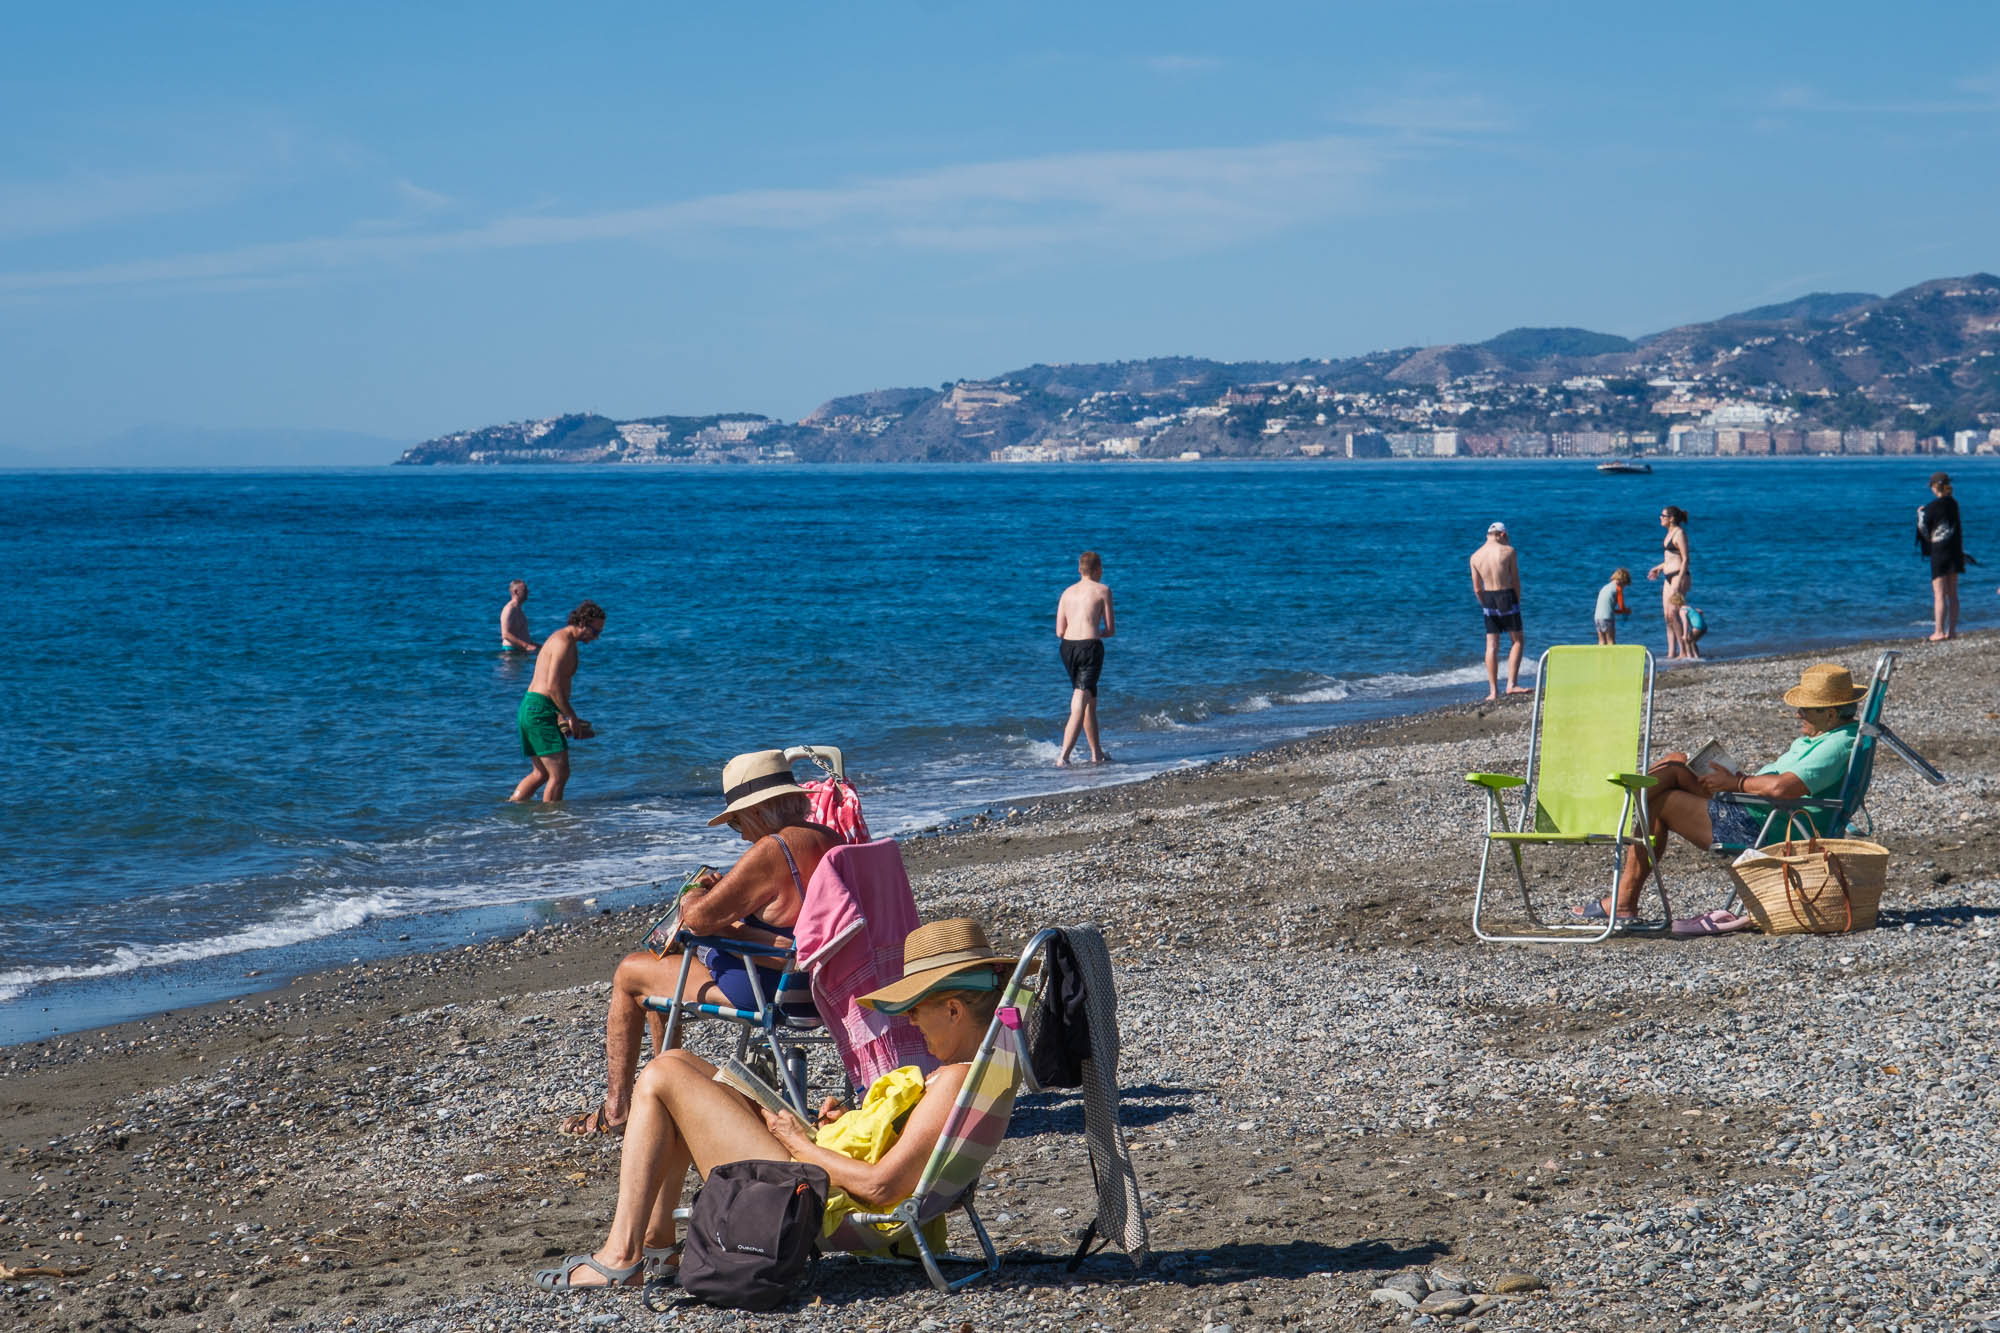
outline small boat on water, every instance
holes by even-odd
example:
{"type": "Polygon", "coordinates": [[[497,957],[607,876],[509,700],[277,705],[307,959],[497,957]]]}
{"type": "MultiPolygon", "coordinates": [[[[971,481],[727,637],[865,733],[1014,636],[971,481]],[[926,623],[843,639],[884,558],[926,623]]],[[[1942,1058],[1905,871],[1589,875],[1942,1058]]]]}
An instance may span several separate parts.
{"type": "Polygon", "coordinates": [[[1610,460],[1596,465],[1599,473],[1649,475],[1652,471],[1650,464],[1625,460],[1610,460]]]}

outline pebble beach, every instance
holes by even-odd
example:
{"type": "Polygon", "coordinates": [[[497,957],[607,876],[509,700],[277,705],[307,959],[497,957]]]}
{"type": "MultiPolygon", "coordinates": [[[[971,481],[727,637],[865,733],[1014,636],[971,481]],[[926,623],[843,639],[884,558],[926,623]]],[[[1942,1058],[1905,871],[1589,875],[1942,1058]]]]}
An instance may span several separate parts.
{"type": "MultiPolygon", "coordinates": [[[[529,1286],[531,1270],[598,1245],[614,1202],[619,1142],[564,1138],[556,1125],[601,1092],[603,1004],[611,967],[658,913],[588,908],[521,936],[318,974],[225,1004],[0,1050],[0,1322],[26,1329],[512,1330],[682,1327],[731,1330],[1276,1329],[2000,1329],[2000,1078],[2000,637],[1981,633],[1950,643],[1877,645],[1661,670],[1653,717],[1655,752],[1716,739],[1761,763],[1796,734],[1778,696],[1809,662],[1840,660],[1863,679],[1883,646],[1905,648],[1885,718],[1950,779],[1940,789],[1883,754],[1868,807],[1891,857],[1879,928],[1838,937],[1619,938],[1599,945],[1481,945],[1469,928],[1484,809],[1466,771],[1520,771],[1528,750],[1528,700],[1455,705],[1088,793],[1030,799],[905,842],[906,861],[925,916],[977,915],[1015,941],[1046,924],[1101,922],[1118,971],[1124,1121],[1150,1214],[1153,1254],[1140,1266],[1112,1250],[1063,1268],[1093,1205],[1078,1096],[1027,1096],[981,1187],[978,1207],[1006,1260],[998,1276],[943,1297],[915,1271],[830,1257],[797,1303],[763,1316],[678,1304],[674,1288],[550,1295],[529,1286]]],[[[1664,866],[1676,916],[1721,905],[1730,887],[1721,861],[1677,843],[1664,866]]],[[[1550,912],[1600,892],[1608,855],[1549,853],[1532,885],[1550,912]]]]}

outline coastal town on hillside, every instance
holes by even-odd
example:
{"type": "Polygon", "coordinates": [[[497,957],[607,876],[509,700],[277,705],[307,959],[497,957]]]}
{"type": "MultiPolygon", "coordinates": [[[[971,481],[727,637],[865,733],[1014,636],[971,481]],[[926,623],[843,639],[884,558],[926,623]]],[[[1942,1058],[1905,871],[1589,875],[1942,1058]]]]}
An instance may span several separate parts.
{"type": "Polygon", "coordinates": [[[1385,350],[1345,359],[1234,363],[1192,358],[1032,366],[995,377],[833,398],[795,423],[747,412],[621,420],[586,412],[492,426],[426,440],[403,454],[407,464],[766,464],[844,462],[1042,463],[1127,460],[1634,457],[1975,454],[2000,452],[2000,278],[1979,274],[1924,283],[1882,299],[1865,293],[1821,293],[1634,340],[1575,328],[1515,328],[1482,343],[1385,350]]]}
{"type": "MultiPolygon", "coordinates": [[[[1307,375],[1294,379],[1233,385],[1211,402],[1161,408],[1160,395],[1097,390],[1064,409],[1032,439],[984,449],[984,462],[1021,463],[1238,458],[1355,459],[1472,457],[1505,458],[1561,457],[1987,454],[2000,452],[2000,426],[1983,426],[1929,434],[1913,429],[1816,426],[1798,406],[1719,393],[1699,380],[1649,379],[1646,428],[1590,422],[1604,413],[1600,398],[1632,391],[1600,376],[1571,377],[1552,386],[1504,384],[1485,374],[1434,386],[1353,392],[1332,389],[1307,375]],[[1525,414],[1562,422],[1533,429],[1474,429],[1451,424],[1458,420],[1525,414]]],[[[622,422],[585,416],[551,418],[448,436],[411,450],[405,461],[659,465],[786,464],[811,461],[801,431],[878,439],[905,421],[907,412],[829,413],[822,410],[796,425],[751,415],[691,420],[677,430],[674,419],[622,422]],[[433,460],[409,456],[455,447],[459,457],[433,460]]],[[[937,401],[957,439],[974,441],[1005,433],[1009,416],[1032,391],[1026,385],[1003,381],[953,383],[937,401]]]]}

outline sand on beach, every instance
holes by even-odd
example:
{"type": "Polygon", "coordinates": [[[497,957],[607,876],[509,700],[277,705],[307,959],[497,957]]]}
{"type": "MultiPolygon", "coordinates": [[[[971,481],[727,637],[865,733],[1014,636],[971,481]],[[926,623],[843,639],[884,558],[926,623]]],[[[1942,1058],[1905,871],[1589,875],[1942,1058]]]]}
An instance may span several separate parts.
{"type": "MultiPolygon", "coordinates": [[[[913,1273],[829,1262],[806,1306],[755,1322],[771,1327],[1013,1326],[1080,1316],[1108,1327],[1346,1327],[1400,1317],[1369,1294],[1394,1275],[1458,1264],[1478,1286],[1520,1269],[1548,1287],[1492,1308],[1514,1328],[1799,1327],[1908,1312],[1915,1327],[1959,1327],[2000,1308],[1999,1244],[1982,1195],[2000,1156],[2000,1097],[1991,1078],[2000,833],[2000,638],[1906,646],[1887,720],[1952,779],[1931,789],[1885,755],[1869,803],[1892,858],[1881,929],[1842,938],[1623,939],[1585,949],[1478,945],[1467,924],[1483,819],[1466,770],[1518,771],[1526,755],[1528,704],[1509,699],[1343,729],[1258,754],[1090,793],[1046,798],[905,846],[925,915],[986,916],[1003,939],[1072,919],[1103,922],[1119,972],[1126,1124],[1151,1212],[1156,1260],[1137,1273],[1115,1253],[1091,1258],[1075,1279],[1036,1256],[1066,1255],[1092,1206],[1078,1099],[1057,1093],[1025,1099],[979,1204],[1009,1263],[997,1279],[942,1301],[913,1273]]],[[[600,1242],[615,1192],[618,1142],[564,1139],[555,1125],[601,1092],[603,993],[613,964],[658,914],[650,904],[459,950],[337,970],[229,1003],[0,1051],[7,1147],[0,1182],[0,1263],[82,1269],[73,1276],[0,1279],[0,1312],[23,1328],[560,1328],[603,1313],[651,1321],[640,1296],[547,1297],[528,1288],[531,1269],[600,1242]]],[[[1795,731],[1777,696],[1805,663],[1831,657],[1865,675],[1875,647],[1665,671],[1655,703],[1655,750],[1720,738],[1739,756],[1774,756],[1795,731]]],[[[1718,905],[1728,886],[1718,862],[1681,845],[1665,865],[1678,914],[1718,905]]],[[[1552,907],[1596,893],[1603,866],[1551,857],[1534,890],[1552,907]]],[[[688,1308],[674,1322],[720,1328],[721,1313],[688,1308]]]]}

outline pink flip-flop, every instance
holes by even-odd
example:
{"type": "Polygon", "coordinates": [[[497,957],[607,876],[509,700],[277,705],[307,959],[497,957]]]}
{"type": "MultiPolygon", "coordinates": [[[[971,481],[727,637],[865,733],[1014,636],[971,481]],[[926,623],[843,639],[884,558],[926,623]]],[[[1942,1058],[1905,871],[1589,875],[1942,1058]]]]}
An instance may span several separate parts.
{"type": "Polygon", "coordinates": [[[1719,935],[1746,929],[1754,924],[1751,918],[1738,915],[1725,909],[1716,909],[1700,916],[1673,920],[1671,927],[1671,935],[1686,938],[1719,935]]]}

